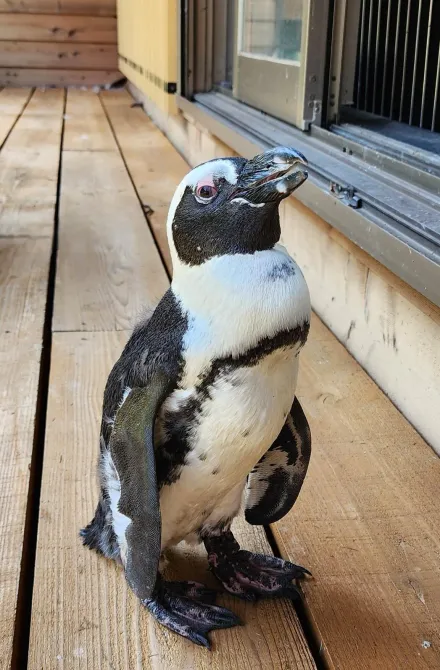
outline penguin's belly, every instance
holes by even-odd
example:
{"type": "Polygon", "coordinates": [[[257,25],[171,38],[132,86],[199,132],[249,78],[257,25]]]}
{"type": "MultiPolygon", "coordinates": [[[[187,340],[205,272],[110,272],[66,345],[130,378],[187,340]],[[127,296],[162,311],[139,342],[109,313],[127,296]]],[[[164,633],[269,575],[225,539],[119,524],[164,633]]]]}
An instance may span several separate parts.
{"type": "Polygon", "coordinates": [[[247,475],[278,436],[293,402],[296,384],[298,367],[297,348],[276,350],[254,365],[220,371],[203,393],[190,388],[176,391],[167,402],[166,409],[172,419],[173,409],[178,414],[183,407],[197,407],[187,427],[187,452],[183,464],[173,482],[162,487],[160,498],[162,521],[162,548],[172,545],[205,528],[213,528],[235,516],[240,507],[247,475]]]}

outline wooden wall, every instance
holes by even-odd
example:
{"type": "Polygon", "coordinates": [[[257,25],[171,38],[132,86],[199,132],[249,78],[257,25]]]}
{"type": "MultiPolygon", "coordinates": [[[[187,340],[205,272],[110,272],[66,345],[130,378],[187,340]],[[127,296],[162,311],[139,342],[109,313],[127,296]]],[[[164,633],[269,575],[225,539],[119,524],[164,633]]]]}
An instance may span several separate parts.
{"type": "Polygon", "coordinates": [[[84,85],[89,86],[109,84],[118,79],[117,48],[116,0],[0,0],[0,85],[13,86],[25,86],[84,85]]]}

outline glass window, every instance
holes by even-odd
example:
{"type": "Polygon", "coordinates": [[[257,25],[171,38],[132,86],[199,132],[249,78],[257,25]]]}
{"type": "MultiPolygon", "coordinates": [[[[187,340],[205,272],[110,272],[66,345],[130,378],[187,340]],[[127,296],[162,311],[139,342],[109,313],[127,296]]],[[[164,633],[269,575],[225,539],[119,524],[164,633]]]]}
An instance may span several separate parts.
{"type": "Polygon", "coordinates": [[[278,61],[300,62],[301,52],[302,23],[303,11],[303,0],[244,0],[242,12],[241,41],[241,53],[252,57],[278,61]]]}

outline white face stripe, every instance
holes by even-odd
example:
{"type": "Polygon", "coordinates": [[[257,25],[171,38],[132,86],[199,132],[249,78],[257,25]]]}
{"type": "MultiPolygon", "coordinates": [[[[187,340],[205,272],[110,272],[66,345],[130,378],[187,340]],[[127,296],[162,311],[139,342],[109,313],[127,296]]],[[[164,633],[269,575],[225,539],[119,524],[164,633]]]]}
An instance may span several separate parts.
{"type": "Polygon", "coordinates": [[[187,187],[195,188],[198,182],[210,176],[216,178],[223,177],[231,184],[236,184],[238,179],[238,175],[235,164],[227,159],[215,160],[199,165],[188,173],[179,184],[171,201],[168,213],[167,222],[167,229],[168,241],[172,257],[173,267],[179,262],[173,241],[172,226],[176,210],[180,202],[187,187]]]}
{"type": "Polygon", "coordinates": [[[258,208],[264,207],[266,203],[260,203],[258,204],[252,203],[246,199],[242,197],[236,197],[231,200],[231,203],[242,204],[243,204],[247,205],[251,207],[258,208]]]}

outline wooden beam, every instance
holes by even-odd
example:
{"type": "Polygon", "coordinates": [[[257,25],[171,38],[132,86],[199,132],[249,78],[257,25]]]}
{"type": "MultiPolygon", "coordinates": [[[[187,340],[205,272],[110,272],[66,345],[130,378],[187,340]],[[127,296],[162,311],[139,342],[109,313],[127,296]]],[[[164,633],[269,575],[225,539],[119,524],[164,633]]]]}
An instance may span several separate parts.
{"type": "Polygon", "coordinates": [[[0,41],[27,41],[87,43],[96,44],[117,44],[116,21],[115,17],[50,15],[22,13],[18,14],[12,13],[1,16],[0,24],[0,41]]]}
{"type": "Polygon", "coordinates": [[[0,13],[11,13],[9,12],[24,13],[61,14],[72,14],[90,16],[116,16],[116,0],[0,0],[0,13]]]}
{"type": "Polygon", "coordinates": [[[0,45],[0,67],[9,68],[29,68],[66,69],[117,70],[118,65],[116,47],[112,45],[78,44],[39,42],[8,42],[2,41],[0,45]]]}
{"type": "Polygon", "coordinates": [[[141,200],[146,209],[155,239],[163,255],[168,271],[172,272],[171,258],[167,241],[166,222],[170,201],[178,184],[189,170],[188,164],[177,152],[169,141],[147,116],[143,109],[131,108],[132,98],[126,91],[116,92],[108,91],[100,94],[125,158],[127,166],[141,200]]]}
{"type": "Polygon", "coordinates": [[[331,668],[368,670],[423,669],[440,667],[440,499],[439,494],[440,460],[332,334],[315,317],[310,339],[300,357],[299,396],[311,425],[313,448],[309,474],[293,512],[274,526],[275,535],[283,555],[309,568],[315,578],[304,583],[308,609],[319,640],[331,668]]]}
{"type": "Polygon", "coordinates": [[[5,89],[0,92],[0,148],[14,124],[17,120],[29,99],[31,94],[31,90],[17,90],[5,89]]]}
{"type": "Polygon", "coordinates": [[[105,117],[99,96],[89,92],[71,89],[67,93],[66,120],[63,146],[64,150],[112,150],[117,151],[116,143],[110,127],[105,117]]]}
{"type": "Polygon", "coordinates": [[[51,237],[53,231],[54,211],[56,200],[60,141],[64,103],[64,95],[62,91],[50,90],[46,91],[36,91],[5,144],[0,154],[0,181],[2,193],[0,200],[0,236],[11,236],[24,235],[36,237],[47,236],[51,237]]]}
{"type": "Polygon", "coordinates": [[[48,87],[81,86],[91,87],[100,86],[108,86],[122,77],[118,70],[77,70],[55,69],[11,68],[0,68],[0,85],[11,87],[33,86],[48,87]]]}
{"type": "MultiPolygon", "coordinates": [[[[45,311],[54,219],[55,199],[40,210],[40,221],[46,237],[32,239],[20,236],[28,218],[27,210],[36,204],[30,199],[28,160],[35,148],[24,149],[19,168],[15,171],[11,166],[11,153],[7,147],[21,143],[27,120],[32,113],[26,110],[14,128],[0,155],[0,180],[2,187],[0,214],[0,325],[0,522],[1,531],[0,556],[0,668],[11,668],[14,631],[17,621],[20,574],[28,569],[23,547],[26,543],[25,528],[37,415],[37,402],[45,311]],[[14,227],[12,220],[21,212],[25,221],[14,227]],[[3,237],[5,219],[10,238],[3,237]],[[47,222],[50,218],[52,226],[50,231],[47,222]]],[[[58,122],[58,157],[61,138],[62,106],[53,105],[53,119],[58,122]]],[[[13,105],[21,106],[30,94],[25,90],[23,99],[8,100],[13,105]]],[[[49,117],[43,114],[39,122],[44,127],[49,117]]],[[[57,175],[58,164],[54,161],[51,170],[57,175]]],[[[49,177],[48,166],[45,176],[49,177]]],[[[21,592],[20,597],[29,595],[21,592]]]]}

